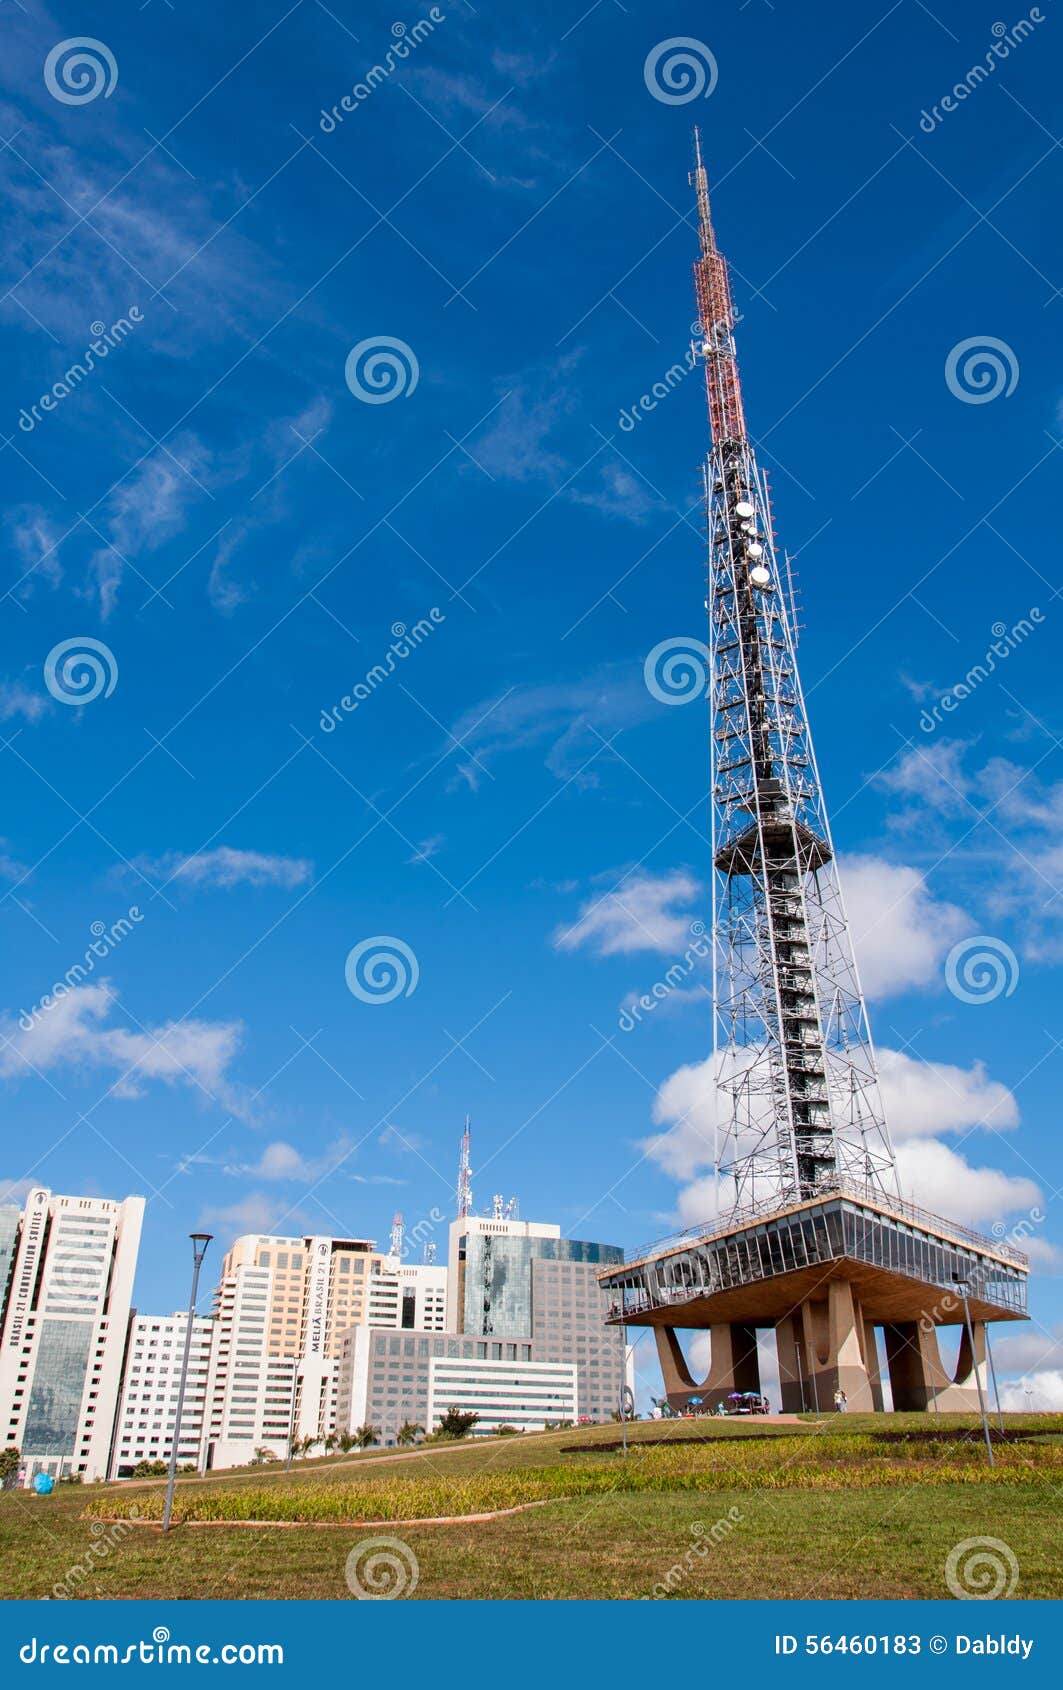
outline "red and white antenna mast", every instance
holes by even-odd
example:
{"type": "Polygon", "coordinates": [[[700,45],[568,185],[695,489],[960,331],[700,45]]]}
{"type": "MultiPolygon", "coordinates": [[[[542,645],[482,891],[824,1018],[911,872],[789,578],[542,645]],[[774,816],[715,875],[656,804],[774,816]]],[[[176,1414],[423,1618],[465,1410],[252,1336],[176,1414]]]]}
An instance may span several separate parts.
{"type": "Polygon", "coordinates": [[[717,1178],[725,1183],[720,1200],[740,1209],[779,1199],[801,1201],[847,1182],[882,1192],[895,1187],[895,1166],[796,659],[788,583],[777,557],[767,482],[747,432],[734,341],[735,315],[727,266],[716,244],[700,138],[695,130],[695,170],[700,252],[694,271],[712,442],[705,473],[709,552],[708,586],[713,814],[714,1063],[720,1104],[717,1178]]]}

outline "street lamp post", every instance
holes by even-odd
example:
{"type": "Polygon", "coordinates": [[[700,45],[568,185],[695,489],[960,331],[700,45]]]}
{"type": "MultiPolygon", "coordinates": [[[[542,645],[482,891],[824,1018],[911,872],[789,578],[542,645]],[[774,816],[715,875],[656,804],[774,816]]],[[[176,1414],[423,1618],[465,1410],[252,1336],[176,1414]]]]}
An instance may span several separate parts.
{"type": "Polygon", "coordinates": [[[989,1465],[994,1468],[995,1463],[981,1375],[976,1356],[973,1331],[969,1307],[967,1282],[958,1281],[955,1286],[963,1302],[965,1323],[975,1375],[976,1385],[989,1465]]]}
{"type": "Polygon", "coordinates": [[[192,1337],[198,1293],[199,1276],[203,1260],[212,1235],[204,1234],[192,1234],[194,1264],[189,1308],[168,1474],[167,1490],[162,1525],[163,1532],[169,1530],[171,1518],[177,1463],[192,1337]]]}

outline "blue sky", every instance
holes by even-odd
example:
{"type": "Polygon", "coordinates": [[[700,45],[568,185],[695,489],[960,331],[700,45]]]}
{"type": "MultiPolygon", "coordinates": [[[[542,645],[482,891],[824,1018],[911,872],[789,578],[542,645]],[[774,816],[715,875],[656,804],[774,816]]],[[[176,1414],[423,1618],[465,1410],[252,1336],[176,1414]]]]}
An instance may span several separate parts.
{"type": "Polygon", "coordinates": [[[940,101],[1025,13],[936,5],[790,7],[555,3],[533,9],[319,4],[44,7],[3,0],[5,450],[0,702],[6,801],[2,855],[5,1178],[149,1199],[137,1302],[168,1309],[184,1295],[184,1233],[206,1221],[219,1241],[265,1226],[386,1236],[392,1214],[450,1213],[462,1117],[473,1115],[476,1204],[517,1192],[524,1212],[628,1247],[698,1217],[707,1199],[696,1124],[711,1036],[702,968],[629,1032],[621,1011],[684,954],[707,907],[707,722],[703,704],[669,708],[646,687],[644,660],[660,642],[704,637],[698,469],[708,438],[700,373],[674,380],[632,427],[620,423],[686,354],[693,315],[690,129],[701,123],[720,241],[733,263],[744,394],[802,596],[801,664],[908,1188],[932,1206],[1032,1240],[1036,1326],[1000,1346],[1007,1371],[1061,1402],[1057,1015],[1063,938],[1056,563],[1048,517],[1060,478],[1059,312],[1058,15],[1046,0],[1029,34],[946,111],[940,101]],[[380,935],[407,946],[407,995],[365,1002],[344,981],[351,948],[380,935]],[[44,661],[62,641],[102,641],[109,692],[73,705],[48,691],[44,661]],[[646,57],[674,38],[693,39],[711,95],[669,104],[647,86],[646,57]],[[946,983],[949,953],[986,934],[1010,989],[971,1003],[946,983]],[[56,69],[44,78],[51,49],[83,33],[104,44],[97,97],[56,69]],[[353,347],[403,343],[372,404],[344,380],[353,347]],[[124,915],[131,928],[59,1004],[33,1015],[43,995],[124,915]],[[1030,628],[952,710],[933,706],[1024,619],[1030,628]],[[50,408],[39,403],[98,335],[101,322],[116,344],[50,408]],[[389,672],[348,710],[341,702],[378,664],[389,672]]]}

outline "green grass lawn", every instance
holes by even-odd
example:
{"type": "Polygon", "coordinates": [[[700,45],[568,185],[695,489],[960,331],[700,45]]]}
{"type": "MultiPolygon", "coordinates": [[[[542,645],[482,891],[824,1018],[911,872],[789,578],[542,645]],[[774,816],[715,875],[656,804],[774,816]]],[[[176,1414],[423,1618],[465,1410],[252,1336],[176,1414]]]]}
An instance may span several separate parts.
{"type": "Polygon", "coordinates": [[[400,1539],[405,1563],[417,1562],[416,1598],[573,1598],[948,1597],[944,1568],[951,1550],[969,1537],[994,1537],[1007,1545],[1019,1570],[1015,1596],[1063,1596],[1058,1524],[1063,1493],[1063,1416],[1010,1416],[990,1473],[978,1423],[966,1416],[848,1416],[791,1425],[706,1421],[641,1423],[631,1428],[628,1455],[617,1448],[616,1426],[323,1459],[299,1462],[290,1475],[259,1467],[178,1482],[174,1529],[164,1538],[157,1526],[163,1491],[159,1482],[60,1488],[46,1499],[19,1492],[0,1495],[0,1595],[10,1597],[350,1598],[344,1570],[349,1552],[373,1537],[400,1539]],[[488,1521],[425,1524],[425,1516],[465,1515],[529,1503],[543,1504],[488,1521]]]}

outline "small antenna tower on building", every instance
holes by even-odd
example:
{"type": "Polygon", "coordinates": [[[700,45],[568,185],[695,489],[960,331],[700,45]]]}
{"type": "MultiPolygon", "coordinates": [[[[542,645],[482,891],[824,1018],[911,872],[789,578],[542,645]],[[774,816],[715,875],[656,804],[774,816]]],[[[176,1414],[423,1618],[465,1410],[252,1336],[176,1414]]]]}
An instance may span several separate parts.
{"type": "Polygon", "coordinates": [[[403,1250],[404,1234],[405,1230],[403,1216],[397,1211],[394,1215],[390,1235],[389,1250],[390,1256],[402,1258],[403,1250]]]}
{"type": "Polygon", "coordinates": [[[459,1219],[467,1217],[472,1210],[471,1166],[470,1162],[471,1128],[470,1117],[466,1116],[464,1131],[462,1136],[457,1191],[457,1215],[459,1219]]]}

